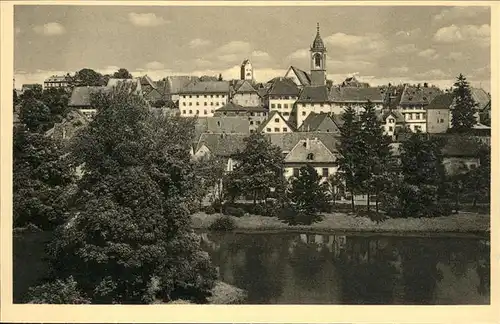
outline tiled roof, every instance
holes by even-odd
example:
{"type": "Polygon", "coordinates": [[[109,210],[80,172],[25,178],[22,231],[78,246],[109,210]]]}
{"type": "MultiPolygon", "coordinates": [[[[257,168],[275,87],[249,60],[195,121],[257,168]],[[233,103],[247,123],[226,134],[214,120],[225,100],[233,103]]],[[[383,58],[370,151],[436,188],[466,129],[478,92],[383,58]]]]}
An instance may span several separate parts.
{"type": "Polygon", "coordinates": [[[236,83],[235,88],[235,93],[257,93],[257,92],[251,84],[247,80],[243,80],[243,82],[240,82],[236,83]]]}
{"type": "Polygon", "coordinates": [[[453,95],[450,93],[444,93],[446,94],[441,94],[435,97],[426,108],[427,110],[432,109],[449,109],[453,101],[453,95]]]}
{"type": "Polygon", "coordinates": [[[329,100],[329,95],[327,86],[306,86],[302,91],[297,102],[301,103],[305,103],[310,102],[310,103],[319,102],[328,102],[329,100]]]}
{"type": "Polygon", "coordinates": [[[471,91],[472,96],[474,100],[478,104],[477,109],[482,110],[487,106],[490,101],[491,103],[491,96],[484,90],[480,88],[472,88],[471,91]]]}
{"type": "Polygon", "coordinates": [[[249,59],[245,59],[242,63],[241,66],[243,66],[247,64],[248,62],[249,64],[249,59]]]}
{"type": "Polygon", "coordinates": [[[412,105],[416,104],[421,105],[426,105],[430,103],[434,98],[440,94],[442,94],[441,90],[435,87],[425,87],[421,86],[419,87],[406,85],[403,91],[401,98],[400,105],[412,105]]]}
{"type": "Polygon", "coordinates": [[[108,87],[96,86],[85,86],[83,87],[75,87],[72,92],[72,94],[69,101],[68,106],[73,106],[77,107],[90,106],[91,95],[95,93],[102,92],[106,92],[112,90],[108,87]]]}
{"type": "Polygon", "coordinates": [[[311,84],[311,75],[306,72],[294,66],[289,67],[291,68],[296,75],[298,79],[302,86],[306,86],[311,84]]]}
{"type": "Polygon", "coordinates": [[[397,123],[404,123],[405,121],[404,117],[399,111],[395,110],[385,110],[381,112],[380,111],[377,117],[381,120],[384,124],[387,118],[388,117],[392,115],[395,119],[397,123]]]}
{"type": "Polygon", "coordinates": [[[140,77],[140,82],[142,86],[144,86],[148,85],[156,89],[156,85],[154,81],[147,75],[143,75],[145,76],[140,77]]]}
{"type": "Polygon", "coordinates": [[[297,129],[296,128],[293,124],[288,122],[281,114],[281,113],[275,110],[269,112],[269,116],[266,118],[256,130],[256,132],[262,132],[264,128],[266,128],[268,123],[275,118],[278,117],[287,125],[289,129],[293,131],[297,129]]]}
{"type": "Polygon", "coordinates": [[[358,81],[356,77],[354,76],[346,78],[342,83],[342,86],[347,87],[361,87],[365,88],[370,86],[369,85],[368,83],[358,81]]]}
{"type": "Polygon", "coordinates": [[[317,28],[317,33],[311,47],[313,51],[326,51],[326,48],[320,35],[319,30],[319,25],[317,28]]]}
{"type": "Polygon", "coordinates": [[[245,116],[223,116],[217,117],[201,117],[197,119],[195,126],[195,131],[199,134],[204,132],[211,133],[228,133],[249,134],[249,119],[245,116]]]}
{"type": "Polygon", "coordinates": [[[220,108],[216,109],[215,112],[263,112],[267,111],[267,109],[261,106],[241,106],[231,101],[226,104],[220,108]]]}
{"type": "Polygon", "coordinates": [[[194,76],[170,76],[166,78],[167,85],[166,86],[166,93],[171,94],[176,94],[180,93],[182,89],[183,89],[190,83],[194,81],[198,80],[198,78],[194,76]]]}
{"type": "Polygon", "coordinates": [[[354,87],[333,87],[330,92],[330,101],[337,102],[365,102],[369,100],[375,103],[382,103],[384,100],[384,89],[379,87],[360,88],[354,87]]]}
{"type": "Polygon", "coordinates": [[[196,146],[195,151],[197,151],[204,145],[209,149],[212,154],[219,156],[230,156],[234,154],[239,150],[243,150],[245,146],[244,138],[248,137],[248,134],[215,134],[203,133],[200,137],[196,146]]]}
{"type": "Polygon", "coordinates": [[[71,110],[67,115],[60,123],[56,123],[53,128],[52,128],[45,133],[45,135],[54,138],[63,139],[67,140],[72,138],[83,128],[89,123],[89,120],[84,114],[77,110],[71,110]]]}
{"type": "Polygon", "coordinates": [[[291,80],[292,79],[282,77],[278,77],[270,81],[271,86],[268,92],[269,95],[287,95],[298,96],[300,91],[296,84],[291,80]]]}
{"type": "Polygon", "coordinates": [[[285,159],[285,162],[292,163],[319,162],[334,162],[336,158],[333,152],[328,149],[319,138],[313,137],[313,138],[300,139],[285,159]],[[312,161],[306,158],[312,153],[312,161]]]}
{"type": "Polygon", "coordinates": [[[339,131],[338,126],[332,118],[330,114],[326,113],[317,113],[311,112],[304,121],[302,125],[300,126],[299,131],[310,131],[314,132],[319,131],[326,131],[326,129],[333,133],[338,133],[339,131]]]}
{"type": "Polygon", "coordinates": [[[229,87],[229,81],[197,81],[199,82],[194,81],[185,86],[179,93],[229,93],[230,88],[229,87]]]}
{"type": "Polygon", "coordinates": [[[67,76],[63,76],[53,75],[45,80],[44,82],[63,82],[68,81],[68,80],[67,76]]]}
{"type": "Polygon", "coordinates": [[[272,144],[277,146],[281,148],[285,152],[290,152],[293,148],[300,140],[317,138],[333,153],[337,152],[336,146],[338,141],[334,133],[329,133],[306,132],[293,132],[289,133],[276,133],[264,134],[264,136],[268,138],[272,144]]]}
{"type": "Polygon", "coordinates": [[[156,81],[155,84],[155,88],[162,96],[166,96],[164,95],[167,94],[168,81],[164,80],[160,80],[162,81],[156,81]]]}

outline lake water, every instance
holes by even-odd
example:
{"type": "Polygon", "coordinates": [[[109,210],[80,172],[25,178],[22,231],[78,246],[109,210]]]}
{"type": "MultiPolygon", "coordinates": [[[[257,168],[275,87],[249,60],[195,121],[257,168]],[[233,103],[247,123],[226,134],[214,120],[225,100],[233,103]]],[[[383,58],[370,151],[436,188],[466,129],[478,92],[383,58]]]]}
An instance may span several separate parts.
{"type": "Polygon", "coordinates": [[[276,234],[202,233],[202,246],[211,256],[214,264],[219,267],[221,280],[246,290],[248,294],[247,304],[441,304],[490,304],[490,252],[489,241],[472,238],[429,238],[353,235],[276,234]]]}

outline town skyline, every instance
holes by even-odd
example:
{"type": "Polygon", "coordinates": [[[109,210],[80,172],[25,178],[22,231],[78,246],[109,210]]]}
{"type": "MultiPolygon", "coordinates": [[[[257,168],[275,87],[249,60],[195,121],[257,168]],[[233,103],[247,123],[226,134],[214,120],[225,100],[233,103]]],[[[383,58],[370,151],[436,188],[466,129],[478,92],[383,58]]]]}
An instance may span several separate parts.
{"type": "Polygon", "coordinates": [[[283,76],[289,66],[293,65],[305,70],[309,69],[309,48],[316,32],[316,24],[320,23],[320,31],[328,51],[326,65],[328,78],[338,83],[352,74],[373,85],[402,82],[407,83],[427,82],[442,87],[450,87],[459,73],[465,74],[472,85],[490,91],[490,7],[320,7],[203,7],[69,6],[17,6],[14,12],[15,37],[14,46],[15,55],[14,74],[17,88],[24,83],[43,83],[44,79],[53,74],[73,73],[86,67],[105,73],[113,73],[119,68],[127,68],[135,77],[146,74],[156,80],[169,75],[221,75],[226,79],[236,79],[239,75],[239,66],[244,59],[250,59],[254,67],[256,81],[264,82],[276,76],[283,76]],[[193,18],[188,20],[181,18],[187,16],[193,18]]]}

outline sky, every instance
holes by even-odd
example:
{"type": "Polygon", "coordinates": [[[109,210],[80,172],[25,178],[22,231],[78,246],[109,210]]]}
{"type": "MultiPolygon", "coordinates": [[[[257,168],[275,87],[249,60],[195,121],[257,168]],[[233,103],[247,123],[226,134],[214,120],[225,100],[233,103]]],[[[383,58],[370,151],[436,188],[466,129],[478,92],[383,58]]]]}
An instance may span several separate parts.
{"type": "Polygon", "coordinates": [[[102,73],[113,73],[119,68],[126,68],[135,76],[147,74],[155,80],[171,75],[223,75],[224,79],[239,78],[239,66],[244,59],[250,59],[254,67],[254,75],[257,81],[264,82],[276,76],[283,76],[291,64],[309,72],[310,62],[309,49],[316,33],[316,24],[320,23],[320,33],[327,48],[326,66],[329,79],[337,83],[352,75],[373,85],[404,82],[429,83],[442,87],[450,87],[459,73],[464,74],[472,85],[490,91],[490,7],[376,6],[245,7],[225,6],[80,6],[16,5],[14,11],[14,71],[17,88],[24,83],[42,83],[45,78],[53,74],[73,73],[83,68],[91,68],[102,73]]]}

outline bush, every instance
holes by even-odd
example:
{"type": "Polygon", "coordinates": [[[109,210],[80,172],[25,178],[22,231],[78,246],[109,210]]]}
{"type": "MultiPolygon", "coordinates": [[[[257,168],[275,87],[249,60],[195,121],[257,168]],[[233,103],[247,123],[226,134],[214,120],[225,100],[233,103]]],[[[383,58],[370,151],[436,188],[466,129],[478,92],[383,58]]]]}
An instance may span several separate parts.
{"type": "Polygon", "coordinates": [[[209,215],[216,213],[216,211],[214,207],[212,206],[207,206],[205,209],[205,213],[209,215]]]}
{"type": "Polygon", "coordinates": [[[228,206],[224,208],[223,212],[225,215],[229,215],[237,217],[240,217],[244,216],[245,212],[245,210],[244,209],[230,206],[228,206]]]}
{"type": "Polygon", "coordinates": [[[36,287],[30,288],[28,296],[29,303],[38,304],[89,304],[90,302],[78,289],[76,281],[71,276],[64,280],[57,280],[53,282],[46,283],[36,287]]]}
{"type": "Polygon", "coordinates": [[[312,223],[320,221],[322,218],[322,216],[318,214],[308,214],[303,212],[297,211],[294,207],[289,206],[280,210],[278,217],[289,225],[311,225],[312,223]]]}
{"type": "Polygon", "coordinates": [[[385,214],[371,210],[369,211],[363,210],[357,212],[357,216],[369,218],[371,220],[377,222],[375,223],[379,223],[387,219],[387,217],[385,214]]]}
{"type": "Polygon", "coordinates": [[[236,226],[234,221],[231,217],[227,216],[216,218],[213,222],[209,227],[210,230],[219,231],[229,231],[234,230],[236,226]]]}

